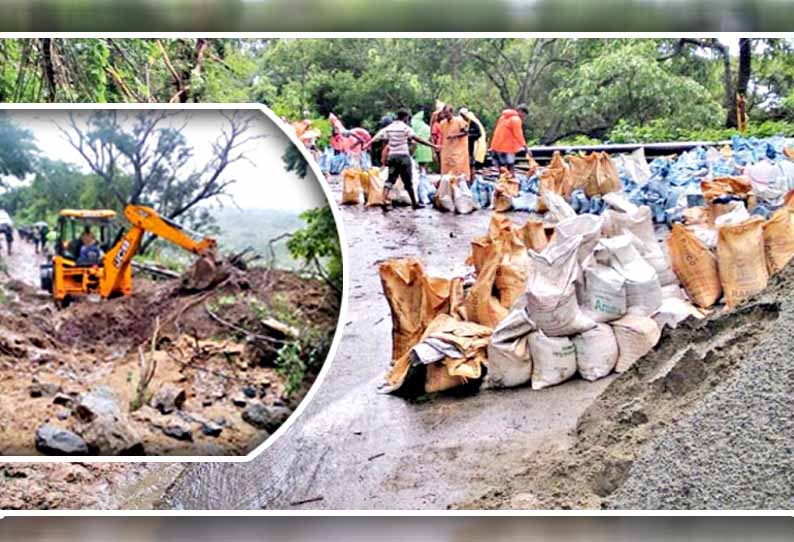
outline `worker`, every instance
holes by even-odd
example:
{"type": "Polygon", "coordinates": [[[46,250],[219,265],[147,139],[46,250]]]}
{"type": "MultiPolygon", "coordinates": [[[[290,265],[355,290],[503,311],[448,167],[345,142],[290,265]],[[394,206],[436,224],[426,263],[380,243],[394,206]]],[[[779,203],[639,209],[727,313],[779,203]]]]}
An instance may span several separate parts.
{"type": "Polygon", "coordinates": [[[529,153],[523,131],[523,123],[529,112],[527,105],[521,104],[515,109],[506,109],[502,111],[494,130],[491,148],[494,154],[494,159],[498,167],[507,169],[512,176],[514,172],[516,154],[523,150],[529,153]]]}
{"type": "Polygon", "coordinates": [[[47,223],[41,223],[35,230],[35,249],[36,253],[42,252],[45,246],[49,230],[47,223]]]}
{"type": "Polygon", "coordinates": [[[452,106],[446,105],[440,116],[439,126],[441,131],[440,171],[442,175],[448,174],[457,176],[461,175],[468,179],[470,178],[470,170],[468,144],[468,122],[461,117],[455,114],[452,106]]]}
{"type": "Polygon", "coordinates": [[[98,261],[99,257],[99,247],[89,225],[86,225],[83,232],[80,237],[80,247],[78,257],[78,262],[83,263],[98,261]]]}
{"type": "Polygon", "coordinates": [[[338,117],[332,113],[329,114],[329,119],[332,129],[332,134],[330,139],[330,143],[335,155],[347,153],[351,142],[349,137],[345,134],[346,130],[344,125],[338,117]]]}
{"type": "Polygon", "coordinates": [[[410,112],[406,109],[400,109],[396,115],[396,120],[381,130],[365,145],[364,150],[368,149],[373,142],[386,138],[388,150],[388,162],[389,173],[384,188],[384,201],[382,208],[385,213],[388,209],[389,193],[398,178],[402,179],[405,188],[409,196],[414,210],[422,208],[422,204],[417,201],[413,185],[412,172],[412,165],[409,147],[411,140],[434,149],[438,146],[417,135],[407,123],[410,121],[410,112]]]}
{"type": "Polygon", "coordinates": [[[470,123],[469,136],[469,145],[470,163],[472,171],[472,177],[476,166],[480,166],[484,163],[487,153],[488,148],[487,143],[487,137],[485,129],[481,121],[471,111],[466,108],[461,108],[460,115],[470,123]]]}
{"type": "MultiPolygon", "coordinates": [[[[431,128],[424,120],[424,111],[419,111],[411,118],[411,127],[417,136],[430,140],[431,136],[431,128]]],[[[427,170],[427,165],[433,162],[433,152],[431,148],[422,145],[415,148],[414,158],[421,173],[425,174],[427,170]]]]}
{"type": "Polygon", "coordinates": [[[13,228],[9,223],[0,224],[0,230],[4,234],[7,250],[9,257],[12,253],[13,237],[13,228]]]}
{"type": "MultiPolygon", "coordinates": [[[[440,101],[436,101],[436,107],[430,117],[429,123],[431,128],[431,141],[440,148],[442,144],[442,138],[440,126],[441,115],[443,114],[446,104],[440,101]]],[[[438,153],[434,153],[437,162],[439,159],[438,153]]]]}

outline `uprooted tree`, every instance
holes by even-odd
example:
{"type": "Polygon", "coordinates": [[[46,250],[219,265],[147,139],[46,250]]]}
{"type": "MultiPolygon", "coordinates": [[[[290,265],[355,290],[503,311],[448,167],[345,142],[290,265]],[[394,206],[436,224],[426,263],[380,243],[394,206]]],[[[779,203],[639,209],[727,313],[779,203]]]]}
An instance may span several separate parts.
{"type": "MultiPolygon", "coordinates": [[[[93,112],[85,117],[70,113],[66,125],[59,127],[69,144],[78,152],[92,172],[101,179],[104,189],[114,198],[118,210],[128,203],[152,205],[161,215],[200,231],[206,231],[212,224],[209,208],[200,203],[229,195],[227,189],[236,181],[227,174],[230,165],[248,159],[246,154],[250,143],[265,136],[254,129],[255,117],[246,111],[220,112],[224,119],[224,126],[212,146],[211,156],[198,157],[184,135],[187,120],[178,123],[180,112],[161,110],[130,113],[112,110],[93,112]]],[[[143,250],[153,241],[151,237],[144,243],[143,250]]]]}

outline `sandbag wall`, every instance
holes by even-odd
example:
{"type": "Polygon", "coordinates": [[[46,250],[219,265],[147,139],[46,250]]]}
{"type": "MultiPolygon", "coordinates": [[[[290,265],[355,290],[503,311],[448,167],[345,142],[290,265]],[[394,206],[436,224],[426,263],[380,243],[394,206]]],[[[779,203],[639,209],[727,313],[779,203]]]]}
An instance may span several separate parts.
{"type": "MultiPolygon", "coordinates": [[[[655,346],[665,326],[675,327],[683,318],[704,316],[722,297],[729,308],[764,288],[769,274],[781,269],[794,255],[794,216],[786,204],[768,220],[750,216],[737,204],[716,218],[705,208],[698,224],[677,223],[664,243],[657,240],[650,207],[633,205],[618,193],[606,197],[607,209],[600,215],[577,215],[560,194],[550,190],[541,192],[548,209],[545,221],[531,219],[523,225],[515,224],[508,216],[494,212],[487,234],[472,241],[468,264],[474,268],[473,277],[429,278],[416,258],[381,263],[381,281],[392,312],[394,349],[387,381],[391,390],[412,394],[445,390],[464,385],[479,387],[509,387],[528,384],[535,390],[558,384],[578,375],[587,380],[601,379],[614,371],[623,372],[655,346]],[[713,247],[701,238],[714,238],[713,247]],[[719,219],[730,214],[733,220],[719,219]]],[[[704,184],[704,193],[714,187],[704,184]]]]}

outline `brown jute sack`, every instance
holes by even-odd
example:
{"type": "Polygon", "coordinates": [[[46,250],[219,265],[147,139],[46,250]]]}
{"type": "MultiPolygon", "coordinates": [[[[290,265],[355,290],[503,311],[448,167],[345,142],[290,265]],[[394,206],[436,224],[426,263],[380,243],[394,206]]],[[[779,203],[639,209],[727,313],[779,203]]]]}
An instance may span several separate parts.
{"type": "Polygon", "coordinates": [[[366,206],[378,206],[386,203],[384,195],[384,182],[381,176],[379,168],[371,168],[367,173],[366,206]]]}
{"type": "Polygon", "coordinates": [[[617,169],[609,156],[605,151],[597,155],[595,170],[595,182],[585,186],[585,192],[588,197],[621,191],[622,186],[617,169]]]}
{"type": "Polygon", "coordinates": [[[361,204],[362,189],[360,175],[361,171],[350,169],[346,169],[342,172],[343,178],[343,190],[341,204],[361,204]]]}
{"type": "Polygon", "coordinates": [[[506,315],[494,302],[505,309],[510,309],[519,296],[524,292],[529,260],[520,230],[509,217],[494,212],[487,235],[472,240],[471,252],[466,264],[474,265],[477,281],[469,294],[466,313],[472,321],[495,327],[495,318],[499,318],[497,322],[506,315]],[[490,262],[495,262],[494,278],[483,277],[485,268],[490,262]]]}
{"type": "Polygon", "coordinates": [[[494,192],[494,211],[499,212],[509,211],[512,207],[512,198],[518,195],[520,186],[518,181],[513,177],[506,173],[501,175],[494,192]]]}
{"type": "Polygon", "coordinates": [[[743,300],[761,291],[766,287],[768,279],[768,273],[765,261],[763,233],[764,220],[760,217],[755,217],[744,222],[733,225],[726,225],[719,228],[718,235],[717,251],[719,275],[726,301],[727,307],[734,307],[743,300]]]}
{"type": "Polygon", "coordinates": [[[722,295],[722,288],[716,259],[709,249],[702,243],[694,233],[681,224],[675,223],[667,242],[673,270],[693,302],[700,307],[707,308],[713,305],[722,295]]]}
{"type": "Polygon", "coordinates": [[[534,250],[536,252],[540,252],[549,244],[549,239],[546,234],[544,224],[542,220],[535,220],[529,219],[520,230],[522,240],[526,248],[534,250]]]}
{"type": "MultiPolygon", "coordinates": [[[[450,312],[450,296],[455,293],[456,288],[454,282],[447,279],[428,277],[419,261],[415,258],[406,258],[389,260],[380,264],[379,271],[384,293],[391,310],[392,320],[392,360],[396,360],[407,354],[410,349],[420,340],[428,325],[438,314],[450,312]]],[[[459,292],[453,299],[460,296],[459,292]]]]}
{"type": "Polygon", "coordinates": [[[564,199],[569,200],[573,188],[573,184],[570,167],[563,159],[559,151],[554,151],[552,159],[548,167],[540,172],[539,186],[541,196],[538,201],[537,211],[542,212],[547,211],[547,207],[542,195],[545,192],[550,191],[561,195],[564,199]]]}
{"type": "Polygon", "coordinates": [[[567,157],[571,172],[572,183],[573,189],[584,189],[587,184],[591,182],[590,179],[594,178],[597,158],[596,154],[594,153],[585,156],[577,155],[571,155],[567,157]]]}
{"type": "Polygon", "coordinates": [[[792,220],[792,213],[789,208],[784,206],[776,211],[765,223],[763,229],[763,235],[767,269],[770,275],[782,270],[794,256],[794,223],[792,220]]]}
{"type": "Polygon", "coordinates": [[[484,264],[475,282],[470,289],[465,301],[465,309],[468,320],[494,329],[508,314],[509,308],[502,305],[499,300],[493,294],[494,286],[500,265],[499,258],[489,258],[484,264]]]}

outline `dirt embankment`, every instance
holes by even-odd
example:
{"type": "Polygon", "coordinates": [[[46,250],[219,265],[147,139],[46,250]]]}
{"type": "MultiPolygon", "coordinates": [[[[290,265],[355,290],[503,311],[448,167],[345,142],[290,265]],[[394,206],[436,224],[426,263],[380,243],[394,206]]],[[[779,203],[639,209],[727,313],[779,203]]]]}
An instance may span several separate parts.
{"type": "Polygon", "coordinates": [[[571,447],[540,449],[517,476],[504,479],[497,489],[459,505],[464,508],[646,508],[791,508],[794,504],[792,449],[794,434],[791,412],[794,379],[788,354],[794,340],[794,303],[790,299],[794,283],[794,265],[772,278],[767,290],[734,310],[716,313],[704,320],[683,322],[676,330],[666,330],[658,346],[624,374],[617,378],[579,419],[571,447]]]}
{"type": "MultiPolygon", "coordinates": [[[[282,346],[295,344],[295,360],[324,360],[338,318],[338,296],[324,283],[288,272],[256,268],[238,273],[213,291],[187,294],[180,291],[177,281],[155,282],[136,277],[133,296],[106,301],[81,300],[62,310],[56,309],[49,295],[17,280],[0,280],[3,296],[0,306],[0,455],[56,453],[40,443],[40,429],[44,424],[79,436],[92,454],[203,455],[242,455],[260,443],[281,424],[306,393],[319,366],[306,368],[303,374],[283,370],[277,361],[282,346]],[[97,425],[108,404],[115,411],[109,431],[97,425]],[[141,393],[140,383],[148,368],[154,376],[141,393]]],[[[40,507],[103,506],[87,497],[69,501],[70,487],[91,488],[144,476],[146,467],[92,464],[79,466],[0,465],[0,507],[40,507]]],[[[58,432],[53,444],[64,444],[58,432]]]]}

